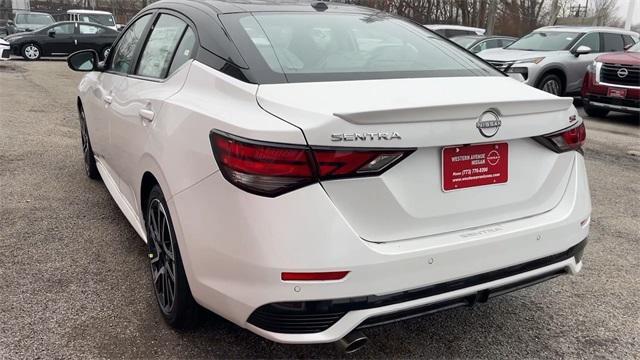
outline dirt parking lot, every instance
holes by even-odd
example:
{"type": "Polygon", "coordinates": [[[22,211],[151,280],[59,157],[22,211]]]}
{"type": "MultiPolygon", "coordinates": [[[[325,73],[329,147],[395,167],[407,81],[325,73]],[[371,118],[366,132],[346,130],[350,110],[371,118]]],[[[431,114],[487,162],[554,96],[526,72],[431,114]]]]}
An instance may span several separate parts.
{"type": "MultiPolygon", "coordinates": [[[[210,314],[197,331],[175,332],[162,323],[150,286],[145,244],[136,235],[101,182],[92,181],[84,176],[79,129],[75,106],[75,87],[81,76],[68,70],[64,61],[10,62],[0,63],[0,224],[0,286],[3,302],[0,312],[0,358],[327,358],[341,355],[330,345],[300,346],[274,344],[210,314]]],[[[583,272],[573,277],[564,277],[502,297],[474,308],[462,308],[366,331],[371,343],[351,358],[598,358],[631,359],[640,355],[640,160],[640,122],[637,117],[618,114],[605,119],[587,119],[588,139],[586,154],[594,207],[590,240],[586,251],[583,272]]]]}

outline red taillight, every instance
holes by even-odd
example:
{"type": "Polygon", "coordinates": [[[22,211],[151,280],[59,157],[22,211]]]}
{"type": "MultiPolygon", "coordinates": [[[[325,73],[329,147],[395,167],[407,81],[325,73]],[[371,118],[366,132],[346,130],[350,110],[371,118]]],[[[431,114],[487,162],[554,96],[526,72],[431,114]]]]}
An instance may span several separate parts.
{"type": "Polygon", "coordinates": [[[580,150],[584,144],[586,139],[586,128],[583,122],[579,125],[567,130],[543,136],[540,138],[545,145],[557,152],[564,152],[574,150],[580,150]]]}
{"type": "Polygon", "coordinates": [[[286,281],[334,281],[344,279],[349,272],[350,271],[336,271],[334,272],[285,272],[281,273],[281,280],[286,281]]]}
{"type": "Polygon", "coordinates": [[[213,152],[221,172],[228,181],[242,189],[258,195],[274,197],[318,181],[337,178],[380,175],[414,151],[413,149],[374,149],[311,148],[304,146],[280,144],[252,141],[212,130],[210,136],[213,152]]]}

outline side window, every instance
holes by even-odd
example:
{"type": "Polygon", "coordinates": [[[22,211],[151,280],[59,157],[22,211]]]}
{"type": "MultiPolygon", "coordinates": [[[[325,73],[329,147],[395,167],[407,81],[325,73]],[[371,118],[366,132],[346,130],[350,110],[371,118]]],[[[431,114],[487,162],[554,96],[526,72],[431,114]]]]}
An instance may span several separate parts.
{"type": "Polygon", "coordinates": [[[110,68],[114,71],[124,73],[128,73],[131,69],[134,59],[136,48],[140,40],[147,25],[151,18],[150,13],[140,18],[125,32],[117,45],[110,68]]]}
{"type": "Polygon", "coordinates": [[[634,39],[629,35],[623,35],[624,46],[626,47],[630,45],[634,45],[635,43],[634,39]]]}
{"type": "Polygon", "coordinates": [[[165,78],[168,74],[172,58],[187,27],[186,23],[174,16],[162,14],[158,19],[149,37],[142,53],[136,74],[143,76],[157,78],[165,78]]]}
{"type": "Polygon", "coordinates": [[[577,49],[577,47],[582,46],[586,46],[592,49],[592,52],[597,53],[597,52],[601,52],[600,39],[600,34],[595,32],[594,32],[586,34],[575,46],[574,49],[577,49]]]}
{"type": "Polygon", "coordinates": [[[494,48],[501,47],[501,40],[497,39],[493,39],[486,41],[485,49],[490,49],[494,48]]]}
{"type": "Polygon", "coordinates": [[[105,31],[101,28],[96,26],[81,24],[80,23],[79,28],[80,34],[90,35],[103,33],[105,31]]]}
{"type": "Polygon", "coordinates": [[[513,43],[516,40],[508,39],[502,39],[500,42],[500,47],[503,48],[513,43]]]}
{"type": "Polygon", "coordinates": [[[177,50],[172,63],[169,71],[169,75],[173,73],[181,66],[189,60],[193,58],[196,42],[196,37],[194,32],[188,27],[184,35],[177,50]]]}
{"type": "Polygon", "coordinates": [[[615,52],[624,50],[624,44],[622,36],[619,34],[603,33],[604,45],[604,52],[615,52]]]}
{"type": "Polygon", "coordinates": [[[486,49],[487,49],[487,41],[482,41],[478,43],[471,48],[470,51],[474,53],[477,53],[486,49]]]}
{"type": "Polygon", "coordinates": [[[74,24],[72,23],[66,23],[68,24],[64,24],[56,26],[50,29],[49,31],[53,31],[58,35],[67,35],[74,34],[74,24]]]}

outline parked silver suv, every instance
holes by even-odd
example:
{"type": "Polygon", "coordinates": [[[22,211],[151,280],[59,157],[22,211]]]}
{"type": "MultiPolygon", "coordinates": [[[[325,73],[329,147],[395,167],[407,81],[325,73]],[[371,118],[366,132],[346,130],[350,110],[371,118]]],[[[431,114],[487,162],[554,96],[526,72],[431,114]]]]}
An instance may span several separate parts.
{"type": "Polygon", "coordinates": [[[516,41],[507,47],[485,50],[478,55],[502,71],[516,76],[521,75],[525,83],[556,95],[571,95],[580,93],[582,81],[588,67],[600,53],[622,51],[639,41],[638,33],[615,28],[601,27],[583,27],[551,26],[540,28],[516,41]]]}

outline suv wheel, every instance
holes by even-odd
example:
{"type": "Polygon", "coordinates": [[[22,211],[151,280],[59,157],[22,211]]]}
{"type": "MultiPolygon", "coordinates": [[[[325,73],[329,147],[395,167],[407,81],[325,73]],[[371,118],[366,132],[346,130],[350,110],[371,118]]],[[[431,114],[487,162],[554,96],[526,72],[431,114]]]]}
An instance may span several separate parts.
{"type": "Polygon", "coordinates": [[[538,88],[546,92],[559,96],[563,95],[563,84],[561,78],[556,75],[552,74],[548,74],[542,78],[542,79],[539,83],[538,88]]]}
{"type": "Polygon", "coordinates": [[[192,296],[182,262],[173,225],[164,196],[159,186],[155,184],[150,193],[146,206],[146,224],[152,280],[152,284],[158,305],[165,320],[170,326],[180,329],[194,328],[198,323],[199,307],[192,296]]]}
{"type": "Polygon", "coordinates": [[[590,105],[586,105],[585,104],[584,109],[587,114],[588,115],[592,117],[605,117],[609,112],[609,110],[604,108],[595,107],[590,105]]]}

